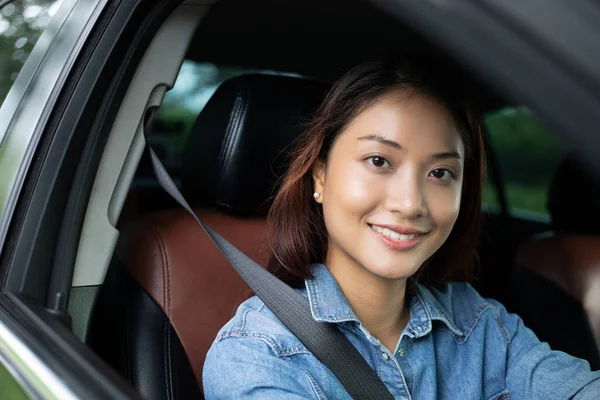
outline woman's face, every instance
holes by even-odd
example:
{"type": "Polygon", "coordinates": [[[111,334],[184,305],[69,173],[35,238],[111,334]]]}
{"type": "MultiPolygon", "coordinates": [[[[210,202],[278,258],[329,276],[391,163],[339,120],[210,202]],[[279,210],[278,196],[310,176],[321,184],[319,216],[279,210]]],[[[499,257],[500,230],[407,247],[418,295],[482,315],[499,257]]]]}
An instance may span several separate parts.
{"type": "Polygon", "coordinates": [[[451,114],[442,104],[430,96],[416,92],[395,91],[383,97],[359,114],[339,136],[332,147],[326,165],[318,164],[313,168],[314,190],[321,195],[315,200],[322,204],[325,223],[329,236],[327,263],[330,268],[359,268],[384,279],[398,279],[410,277],[437,251],[448,237],[459,214],[463,176],[464,148],[451,114]]]}

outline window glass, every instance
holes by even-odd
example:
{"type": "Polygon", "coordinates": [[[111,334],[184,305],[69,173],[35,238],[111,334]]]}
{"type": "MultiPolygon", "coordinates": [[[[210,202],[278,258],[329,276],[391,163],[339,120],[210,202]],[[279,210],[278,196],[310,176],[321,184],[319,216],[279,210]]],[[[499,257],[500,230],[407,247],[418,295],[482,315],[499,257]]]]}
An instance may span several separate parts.
{"type": "Polygon", "coordinates": [[[14,0],[0,9],[0,105],[4,101],[12,85],[44,29],[60,5],[61,0],[14,0]]]}
{"type": "MultiPolygon", "coordinates": [[[[523,107],[518,108],[509,107],[486,114],[482,121],[486,129],[488,142],[494,154],[505,185],[504,189],[510,211],[528,211],[547,214],[546,204],[548,188],[554,173],[562,159],[567,153],[566,146],[554,135],[549,132],[535,117],[529,110],[523,107]]],[[[484,191],[484,206],[497,206],[496,190],[489,176],[484,191]]]]}
{"type": "Polygon", "coordinates": [[[0,399],[20,400],[25,399],[29,399],[30,397],[26,395],[24,391],[19,384],[3,365],[0,362],[0,399]]]}
{"type": "Polygon", "coordinates": [[[186,59],[183,64],[173,88],[166,93],[163,103],[157,112],[151,135],[147,139],[159,157],[169,171],[176,176],[180,168],[183,151],[189,133],[198,115],[220,84],[226,80],[239,75],[250,73],[261,73],[296,76],[296,74],[267,70],[246,69],[232,66],[222,66],[209,63],[197,63],[186,59]]]}

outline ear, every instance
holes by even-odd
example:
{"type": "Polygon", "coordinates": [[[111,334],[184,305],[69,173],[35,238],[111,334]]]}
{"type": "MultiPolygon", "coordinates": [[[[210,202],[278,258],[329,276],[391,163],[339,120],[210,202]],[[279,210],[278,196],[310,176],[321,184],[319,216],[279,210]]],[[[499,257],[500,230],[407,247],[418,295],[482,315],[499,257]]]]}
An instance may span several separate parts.
{"type": "Polygon", "coordinates": [[[313,183],[313,187],[314,193],[318,193],[320,195],[314,200],[318,203],[322,204],[324,192],[325,178],[326,173],[325,168],[325,163],[318,161],[313,167],[312,171],[313,183]]]}

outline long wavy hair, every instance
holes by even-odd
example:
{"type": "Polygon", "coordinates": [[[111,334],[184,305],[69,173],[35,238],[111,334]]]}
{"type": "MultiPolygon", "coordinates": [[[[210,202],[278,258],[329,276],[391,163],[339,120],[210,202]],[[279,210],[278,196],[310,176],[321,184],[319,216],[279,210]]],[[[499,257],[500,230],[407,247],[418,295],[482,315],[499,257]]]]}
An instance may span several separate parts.
{"type": "Polygon", "coordinates": [[[339,135],[357,115],[379,99],[394,90],[418,91],[434,97],[447,107],[453,116],[465,148],[465,161],[461,203],[458,218],[449,237],[441,247],[418,271],[413,278],[420,283],[437,286],[448,280],[469,280],[476,262],[475,248],[479,234],[481,198],[485,159],[484,139],[480,123],[467,106],[462,89],[454,75],[439,64],[421,60],[387,61],[361,63],[349,71],[338,80],[327,94],[305,133],[299,138],[289,160],[289,168],[282,178],[279,189],[268,215],[269,237],[272,253],[268,268],[278,277],[294,287],[299,287],[305,279],[312,278],[309,265],[313,263],[324,263],[328,249],[328,237],[321,206],[312,199],[313,187],[312,168],[318,161],[326,163],[332,146],[339,135]]]}

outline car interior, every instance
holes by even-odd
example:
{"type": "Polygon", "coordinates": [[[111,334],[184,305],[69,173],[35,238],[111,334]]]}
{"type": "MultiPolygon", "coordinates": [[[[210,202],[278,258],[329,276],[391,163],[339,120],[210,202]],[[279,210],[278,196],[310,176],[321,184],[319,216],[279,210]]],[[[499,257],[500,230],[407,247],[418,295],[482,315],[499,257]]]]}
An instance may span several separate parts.
{"type": "MultiPolygon", "coordinates": [[[[94,181],[79,243],[69,303],[73,332],[145,398],[202,398],[202,368],[205,355],[220,327],[232,317],[238,305],[253,294],[190,215],[165,193],[154,179],[145,144],[146,137],[200,218],[243,252],[264,267],[269,257],[266,216],[287,161],[286,156],[333,81],[356,63],[373,58],[424,55],[437,58],[463,82],[486,129],[488,161],[481,238],[478,248],[479,266],[470,283],[484,296],[500,300],[510,311],[519,313],[542,341],[548,341],[551,347],[587,359],[594,370],[600,368],[597,339],[598,313],[584,301],[593,295],[594,285],[567,285],[546,254],[555,245],[547,239],[556,235],[554,221],[574,208],[569,196],[552,195],[550,186],[569,184],[569,179],[556,173],[571,149],[535,120],[534,113],[504,97],[477,74],[460,66],[453,57],[370,1],[328,1],[224,0],[209,2],[184,1],[165,20],[142,57],[115,118],[94,181]],[[542,133],[529,142],[519,141],[533,131],[542,133]],[[532,172],[542,180],[522,176],[532,172]],[[526,203],[531,196],[536,198],[533,205],[526,203]],[[545,203],[552,202],[551,214],[545,203]]],[[[570,282],[594,277],[594,263],[582,256],[565,262],[570,282]]],[[[590,243],[580,249],[591,253],[595,247],[590,243]]]]}

